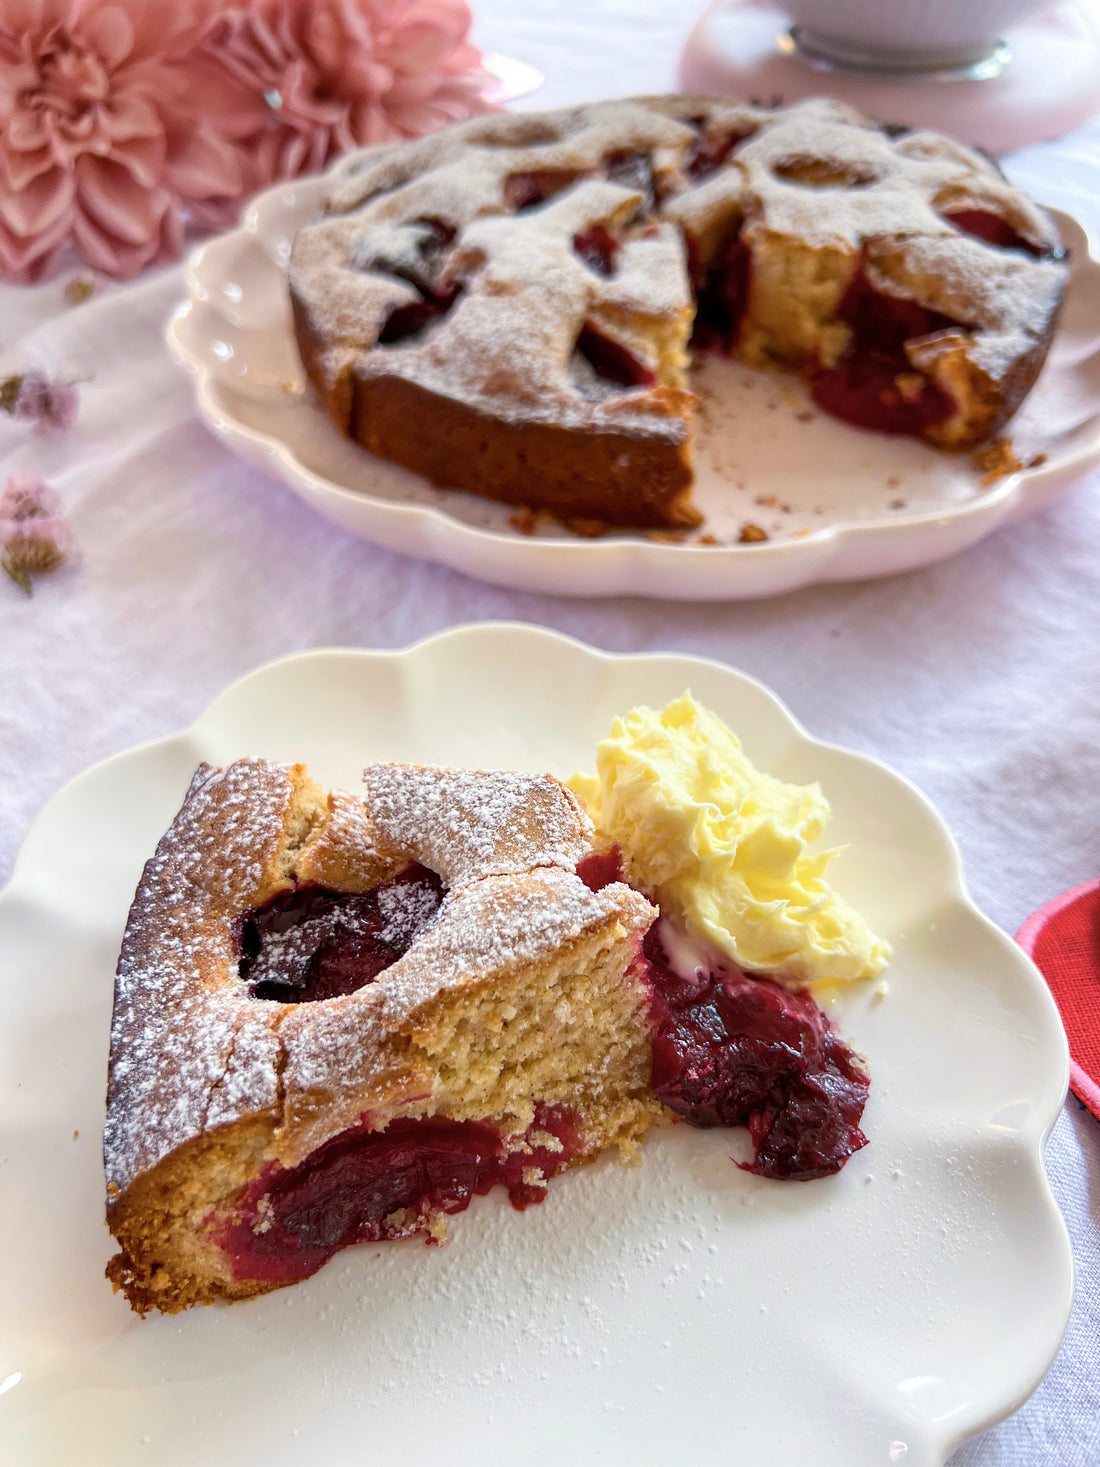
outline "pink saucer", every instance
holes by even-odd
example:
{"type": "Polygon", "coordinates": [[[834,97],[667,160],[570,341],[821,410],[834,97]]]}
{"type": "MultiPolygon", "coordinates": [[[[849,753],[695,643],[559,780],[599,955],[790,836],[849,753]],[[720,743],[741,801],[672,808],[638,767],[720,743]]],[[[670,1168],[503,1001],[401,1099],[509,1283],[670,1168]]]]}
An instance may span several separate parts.
{"type": "Polygon", "coordinates": [[[1043,906],[1024,922],[1015,938],[1043,974],[1057,1003],[1068,1037],[1071,1055],[1071,1088],[1086,1107],[1100,1120],[1100,878],[1072,888],[1043,906]]]}
{"type": "Polygon", "coordinates": [[[1100,111],[1100,33],[1091,12],[1073,0],[1061,0],[1010,28],[999,50],[1003,59],[985,75],[980,66],[956,72],[886,72],[830,62],[801,48],[782,7],[765,0],[713,0],[690,33],[680,61],[680,81],[685,90],[791,103],[817,94],[834,97],[877,119],[943,132],[999,155],[1033,143],[1055,139],[1100,111]]]}

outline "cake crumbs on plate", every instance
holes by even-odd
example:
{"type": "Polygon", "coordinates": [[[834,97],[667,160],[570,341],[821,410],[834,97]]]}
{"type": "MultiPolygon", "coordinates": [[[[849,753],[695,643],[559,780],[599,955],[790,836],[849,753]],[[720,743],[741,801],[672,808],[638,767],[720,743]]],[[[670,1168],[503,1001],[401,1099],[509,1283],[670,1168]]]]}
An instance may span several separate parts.
{"type": "Polygon", "coordinates": [[[531,535],[535,533],[538,521],[538,516],[532,509],[524,507],[517,510],[509,515],[508,522],[511,528],[524,535],[531,535]]]}
{"type": "Polygon", "coordinates": [[[740,544],[761,543],[766,541],[770,538],[767,532],[759,526],[750,522],[746,522],[741,527],[738,539],[740,544]]]}
{"type": "Polygon", "coordinates": [[[575,534],[583,538],[598,538],[607,533],[609,527],[605,521],[597,519],[575,518],[563,521],[567,528],[575,534]]]}
{"type": "Polygon", "coordinates": [[[989,487],[1000,479],[1022,470],[1025,466],[1018,457],[1011,440],[1006,438],[999,438],[975,450],[971,458],[980,475],[979,482],[982,488],[989,487]]]}

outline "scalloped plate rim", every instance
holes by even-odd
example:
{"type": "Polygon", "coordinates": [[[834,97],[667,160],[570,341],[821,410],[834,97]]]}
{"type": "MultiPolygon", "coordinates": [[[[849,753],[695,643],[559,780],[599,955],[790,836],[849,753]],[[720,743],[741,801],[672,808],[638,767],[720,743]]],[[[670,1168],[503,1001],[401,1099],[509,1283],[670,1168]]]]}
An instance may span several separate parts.
{"type": "MultiPolygon", "coordinates": [[[[211,300],[199,274],[207,257],[246,238],[261,241],[261,214],[281,196],[306,187],[317,192],[360,155],[350,153],[325,174],[278,184],[255,197],[236,228],[202,243],[188,257],[184,272],[188,295],[166,322],[165,337],[172,355],[193,378],[200,414],[211,429],[247,457],[237,443],[244,443],[279,461],[281,481],[301,497],[301,488],[362,509],[365,502],[384,533],[398,527],[406,538],[403,553],[439,562],[497,584],[506,584],[472,564],[470,556],[496,560],[502,552],[520,568],[548,555],[565,556],[586,570],[606,562],[609,575],[626,565],[645,569],[689,566],[703,556],[710,567],[771,564],[781,570],[791,561],[806,564],[806,576],[771,589],[729,587],[727,599],[780,593],[818,582],[865,579],[884,573],[880,568],[835,567],[843,548],[850,544],[890,544],[917,531],[929,533],[979,520],[981,531],[947,553],[955,553],[1043,504],[1046,492],[1061,492],[1100,461],[1100,439],[1044,465],[1011,473],[964,503],[944,509],[897,515],[889,521],[830,525],[793,539],[738,546],[675,545],[629,536],[571,540],[535,537],[470,524],[434,504],[392,500],[330,480],[308,468],[282,439],[234,419],[214,397],[215,375],[182,338],[180,329],[196,303],[211,300]]],[[[1067,224],[1083,241],[1085,258],[1100,278],[1100,244],[1075,217],[1053,206],[1045,207],[1062,228],[1067,224]]],[[[590,586],[577,590],[563,585],[559,595],[623,594],[618,585],[605,592],[590,586]]],[[[633,592],[658,599],[679,599],[690,593],[658,589],[633,592]]],[[[917,564],[933,563],[940,555],[924,555],[917,564]]],[[[351,532],[372,540],[372,531],[357,529],[351,532]]]]}
{"type": "MultiPolygon", "coordinates": [[[[407,664],[450,643],[458,651],[465,643],[474,655],[484,651],[478,644],[499,637],[551,642],[570,655],[608,666],[668,662],[708,668],[760,700],[792,736],[793,744],[838,755],[883,772],[907,800],[916,802],[941,838],[948,865],[950,900],[967,918],[995,937],[1006,960],[1028,976],[1035,1000],[1057,1018],[1057,1009],[1040,974],[1023,950],[975,906],[967,891],[958,845],[935,805],[910,780],[874,756],[811,735],[782,699],[762,681],[719,660],[693,654],[653,651],[615,653],[541,626],[507,621],[460,623],[399,648],[315,647],[276,657],[241,675],[220,691],[186,727],[117,752],[89,766],[44,803],[21,844],[7,885],[0,892],[0,932],[9,906],[28,896],[35,902],[35,866],[42,860],[33,835],[49,815],[54,821],[75,793],[94,785],[103,774],[140,756],[199,743],[206,727],[216,728],[221,710],[248,702],[250,694],[274,673],[329,660],[353,662],[365,666],[375,663],[407,664]]],[[[1045,1086],[1047,1102],[1019,1129],[1037,1192],[1058,1237],[1065,1283],[1062,1327],[1044,1345],[1028,1368],[997,1401],[971,1402],[973,1408],[951,1432],[925,1431],[924,1440],[943,1460],[961,1444],[1005,1419],[1024,1403],[1040,1383],[1058,1351],[1068,1323],[1073,1284],[1073,1264],[1068,1232],[1043,1167],[1043,1152],[1068,1090],[1069,1058],[1064,1038],[1059,1083],[1045,1086]]]]}

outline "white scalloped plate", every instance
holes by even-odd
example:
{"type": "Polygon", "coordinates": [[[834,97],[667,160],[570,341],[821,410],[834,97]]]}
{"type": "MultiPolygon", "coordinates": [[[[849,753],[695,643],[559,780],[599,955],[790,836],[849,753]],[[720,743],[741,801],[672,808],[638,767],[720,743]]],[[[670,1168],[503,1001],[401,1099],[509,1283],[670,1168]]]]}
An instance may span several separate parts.
{"type": "Polygon", "coordinates": [[[510,524],[508,508],[463,492],[437,490],[422,479],[361,450],[339,434],[305,380],[293,338],[284,276],[291,241],[298,228],[318,213],[332,176],[284,184],[257,197],[240,228],[197,249],[186,267],[188,298],[168,323],[167,338],[174,355],[194,375],[199,412],[218,437],[247,460],[280,479],[313,508],[346,529],[395,550],[450,566],[500,586],[568,595],[642,595],[666,599],[737,599],[780,593],[814,582],[857,579],[908,570],[955,554],[993,531],[1043,507],[1100,460],[1100,267],[1079,224],[1052,210],[1072,257],[1072,275],[1062,318],[1040,382],[1009,428],[1022,462],[1045,461],[983,488],[969,456],[943,455],[919,442],[856,430],[819,414],[798,382],[711,358],[703,359],[692,380],[702,395],[695,495],[707,517],[699,532],[736,542],[741,526],[754,523],[772,538],[755,544],[668,543],[637,532],[582,539],[558,527],[525,536],[510,524]]]}
{"type": "Polygon", "coordinates": [[[227,689],[191,729],[93,767],[46,805],[27,838],[0,909],[0,1157],[3,1161],[0,1460],[23,1467],[343,1464],[373,1461],[661,1464],[681,1460],[812,1467],[936,1467],[958,1442],[1015,1409],[1037,1384],[1056,1352],[1069,1312],[1072,1272],[1067,1235],[1043,1174],[1042,1149],[1066,1091],[1067,1049],[1054,1005],[1031,962],[965,898],[955,846],[937,813],[912,786],[871,759],[812,740],[760,683],[715,663],[675,655],[611,656],[530,626],[488,625],[457,629],[401,652],[315,651],[274,663],[227,689]],[[679,1128],[647,1139],[639,1168],[608,1159],[555,1181],[545,1204],[521,1216],[491,1195],[454,1220],[444,1249],[398,1243],[347,1250],[309,1282],[246,1304],[139,1321],[102,1279],[111,1244],[104,1228],[99,1143],[115,953],[140,868],[177,807],[195,764],[250,753],[306,761],[319,779],[354,787],[365,760],[398,758],[569,771],[587,765],[613,714],[641,701],[661,704],[688,685],[741,732],[749,755],[784,779],[820,779],[834,804],[842,887],[895,947],[887,998],[848,997],[836,1019],[873,1066],[867,1146],[836,1178],[805,1184],[769,1184],[732,1166],[730,1133],[679,1128]]]}

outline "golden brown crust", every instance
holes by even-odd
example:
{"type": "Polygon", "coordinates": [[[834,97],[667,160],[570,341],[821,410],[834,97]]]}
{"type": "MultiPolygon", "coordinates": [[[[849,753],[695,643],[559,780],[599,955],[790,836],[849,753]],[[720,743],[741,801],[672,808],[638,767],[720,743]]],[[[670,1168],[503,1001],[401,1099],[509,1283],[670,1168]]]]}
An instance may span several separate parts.
{"type": "Polygon", "coordinates": [[[1026,466],[1019,458],[1010,439],[999,438],[992,440],[983,447],[975,451],[973,458],[974,466],[980,473],[980,483],[982,487],[989,487],[1001,479],[1023,470],[1026,466]]]}
{"type": "Polygon", "coordinates": [[[508,504],[537,506],[561,519],[599,519],[614,525],[629,524],[641,527],[694,526],[702,517],[690,502],[692,478],[690,445],[626,433],[592,432],[551,424],[502,422],[461,401],[454,401],[394,375],[351,382],[350,436],[368,450],[418,474],[439,487],[461,489],[508,504]]]}
{"type": "Polygon", "coordinates": [[[273,1128],[271,1122],[259,1117],[254,1121],[241,1121],[185,1143],[153,1169],[139,1176],[120,1197],[108,1203],[108,1224],[121,1249],[107,1265],[106,1275],[116,1290],[123,1292],[136,1312],[144,1314],[152,1310],[169,1313],[219,1298],[246,1299],[270,1287],[254,1280],[234,1280],[214,1247],[205,1245],[201,1229],[195,1227],[191,1205],[209,1186],[211,1172],[229,1173],[231,1179],[247,1175],[262,1162],[273,1128]]]}
{"type": "Polygon", "coordinates": [[[377,834],[360,798],[342,790],[334,790],[327,795],[325,812],[295,855],[295,878],[298,883],[323,885],[351,893],[368,892],[394,875],[402,861],[400,854],[382,854],[377,850],[377,834]]]}

